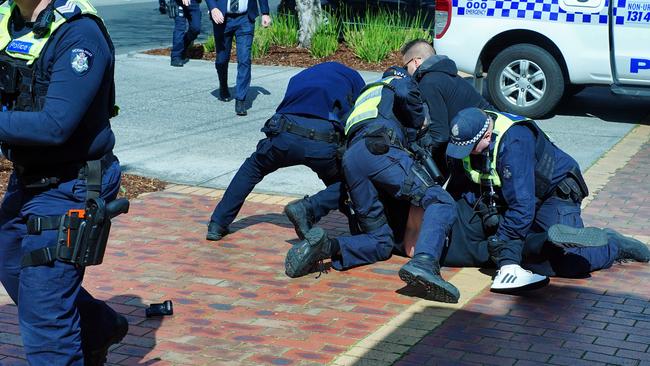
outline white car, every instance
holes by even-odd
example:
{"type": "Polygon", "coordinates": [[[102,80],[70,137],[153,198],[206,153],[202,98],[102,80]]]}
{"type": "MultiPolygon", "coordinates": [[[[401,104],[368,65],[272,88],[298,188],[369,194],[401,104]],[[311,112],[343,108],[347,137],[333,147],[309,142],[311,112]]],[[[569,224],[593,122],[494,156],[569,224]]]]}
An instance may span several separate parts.
{"type": "Polygon", "coordinates": [[[477,88],[482,88],[483,73],[487,72],[487,88],[493,104],[501,110],[534,118],[550,113],[564,95],[573,95],[588,85],[610,85],[612,92],[619,94],[650,97],[650,0],[436,0],[436,32],[434,44],[437,52],[454,60],[460,70],[475,76],[477,88]]]}

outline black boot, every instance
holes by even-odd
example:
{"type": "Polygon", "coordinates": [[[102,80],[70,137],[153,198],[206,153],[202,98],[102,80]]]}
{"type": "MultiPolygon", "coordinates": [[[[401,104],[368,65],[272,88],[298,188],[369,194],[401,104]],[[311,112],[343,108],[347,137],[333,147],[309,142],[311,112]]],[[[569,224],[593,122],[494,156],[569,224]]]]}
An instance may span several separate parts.
{"type": "Polygon", "coordinates": [[[228,86],[228,76],[227,69],[225,72],[221,71],[217,68],[217,72],[219,83],[219,100],[226,102],[230,101],[232,99],[228,86]]]}
{"type": "Polygon", "coordinates": [[[561,224],[555,224],[550,227],[548,231],[548,240],[555,245],[563,248],[582,247],[595,247],[607,245],[608,241],[605,231],[599,228],[591,227],[576,228],[561,224]]]}
{"type": "Polygon", "coordinates": [[[300,277],[308,274],[313,267],[319,262],[332,256],[332,246],[329,238],[323,229],[316,227],[307,232],[304,240],[292,247],[288,252],[285,261],[285,273],[292,278],[300,277]]]}
{"type": "Polygon", "coordinates": [[[423,286],[426,291],[425,299],[435,301],[450,303],[457,303],[460,296],[459,290],[453,285],[442,278],[440,274],[440,267],[438,261],[432,256],[425,254],[416,254],[412,259],[399,270],[399,277],[410,286],[423,286]]]}
{"type": "Polygon", "coordinates": [[[293,201],[284,207],[284,213],[293,224],[296,233],[300,239],[304,239],[306,234],[312,227],[314,223],[314,216],[310,206],[306,200],[309,196],[305,196],[305,198],[303,199],[293,201]]]}
{"type": "Polygon", "coordinates": [[[208,229],[206,237],[207,240],[214,241],[218,241],[220,240],[229,233],[229,230],[220,226],[215,222],[211,221],[208,225],[208,229]]]}
{"type": "Polygon", "coordinates": [[[228,84],[220,86],[219,91],[219,100],[226,102],[230,101],[232,98],[227,85],[228,84]]]}
{"type": "Polygon", "coordinates": [[[126,335],[128,331],[128,322],[124,316],[118,314],[117,317],[116,326],[112,335],[107,339],[106,343],[99,348],[98,349],[83,351],[84,359],[84,366],[103,366],[106,362],[108,351],[111,346],[120,342],[126,335]]]}
{"type": "Polygon", "coordinates": [[[246,116],[247,114],[245,103],[245,101],[243,100],[236,100],[235,103],[235,110],[237,115],[240,116],[246,116]]]}
{"type": "Polygon", "coordinates": [[[631,260],[639,262],[650,262],[650,250],[647,245],[640,241],[628,236],[623,235],[612,229],[606,228],[604,230],[609,238],[618,246],[618,254],[616,260],[619,261],[631,260]]]}

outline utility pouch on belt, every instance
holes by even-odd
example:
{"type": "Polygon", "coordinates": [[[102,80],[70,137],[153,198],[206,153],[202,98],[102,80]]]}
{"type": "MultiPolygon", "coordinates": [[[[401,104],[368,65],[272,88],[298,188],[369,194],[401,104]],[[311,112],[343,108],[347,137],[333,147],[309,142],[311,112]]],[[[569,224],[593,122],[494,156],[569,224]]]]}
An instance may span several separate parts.
{"type": "Polygon", "coordinates": [[[388,140],[385,135],[378,135],[376,136],[369,136],[364,138],[365,143],[368,150],[374,155],[382,155],[388,152],[390,145],[388,140]]]}
{"type": "Polygon", "coordinates": [[[589,194],[587,186],[581,173],[577,169],[573,169],[567,173],[567,177],[560,182],[557,187],[555,192],[556,196],[557,196],[563,199],[570,199],[577,203],[581,202],[589,194]]]}
{"type": "Polygon", "coordinates": [[[12,94],[18,92],[19,77],[18,76],[18,69],[12,65],[6,62],[0,61],[0,92],[8,94],[12,94]]]}

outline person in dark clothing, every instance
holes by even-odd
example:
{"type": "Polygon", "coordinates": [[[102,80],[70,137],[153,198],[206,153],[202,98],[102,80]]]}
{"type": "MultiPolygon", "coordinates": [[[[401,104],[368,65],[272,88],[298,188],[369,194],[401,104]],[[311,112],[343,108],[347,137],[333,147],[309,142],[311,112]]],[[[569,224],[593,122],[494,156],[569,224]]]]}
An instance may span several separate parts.
{"type": "Polygon", "coordinates": [[[388,259],[394,248],[394,237],[379,197],[383,194],[424,208],[424,222],[418,238],[414,257],[399,270],[399,277],[409,285],[424,287],[426,291],[424,297],[429,300],[456,303],[460,296],[458,289],[441,277],[439,260],[448,230],[455,219],[454,203],[449,194],[432,180],[423,168],[406,149],[413,131],[417,131],[426,126],[428,115],[416,84],[409,78],[403,78],[388,71],[381,80],[367,85],[357,100],[346,122],[347,149],[343,155],[342,164],[355,216],[361,230],[353,235],[329,238],[322,228],[314,227],[305,234],[305,240],[289,249],[285,262],[285,272],[290,278],[307,275],[319,261],[331,258],[333,268],[343,270],[388,259]]]}
{"type": "Polygon", "coordinates": [[[257,0],[206,0],[212,22],[216,50],[215,66],[219,82],[219,100],[224,101],[231,101],[231,95],[228,88],[228,70],[233,38],[235,38],[237,54],[237,72],[235,98],[235,111],[238,116],[246,116],[247,112],[245,102],[251,81],[251,63],[252,49],[256,17],[262,13],[261,26],[268,27],[271,23],[268,0],[259,0],[259,6],[257,0]]]}
{"type": "MultiPolygon", "coordinates": [[[[635,239],[621,234],[610,228],[601,229],[593,227],[575,228],[556,223],[546,231],[530,233],[524,238],[522,254],[522,267],[548,277],[583,278],[595,271],[609,268],[617,261],[634,261],[647,263],[650,259],[650,251],[647,245],[635,239]]],[[[485,229],[480,215],[463,197],[456,201],[457,219],[452,225],[448,238],[448,243],[441,257],[441,265],[449,267],[469,267],[494,268],[495,264],[488,250],[488,234],[485,229]]],[[[413,239],[417,236],[423,212],[418,208],[405,205],[386,197],[382,197],[389,223],[395,234],[396,250],[401,255],[412,256],[414,249],[413,239]]]]}
{"type": "Polygon", "coordinates": [[[192,43],[200,33],[201,29],[201,12],[200,8],[201,0],[176,0],[175,5],[179,8],[174,19],[173,41],[171,53],[171,66],[177,67],[181,67],[189,60],[188,49],[192,43]]]}
{"type": "Polygon", "coordinates": [[[531,272],[522,270],[520,266],[523,241],[529,233],[546,232],[553,224],[562,224],[578,228],[583,227],[580,211],[581,200],[589,194],[577,161],[553,144],[533,120],[505,113],[486,112],[476,108],[468,108],[461,111],[452,121],[452,135],[447,148],[447,156],[452,159],[452,173],[447,189],[455,199],[464,198],[473,206],[480,207],[486,231],[490,231],[489,249],[496,260],[499,271],[492,284],[492,290],[498,292],[514,292],[544,284],[548,279],[531,272]],[[502,214],[501,219],[493,217],[496,212],[502,214]]]}
{"type": "MultiPolygon", "coordinates": [[[[0,3],[0,142],[2,153],[14,166],[0,209],[0,281],[18,309],[18,320],[27,362],[31,365],[104,365],[109,346],[120,341],[128,332],[128,321],[100,300],[93,298],[83,286],[84,267],[65,260],[63,250],[58,251],[63,217],[72,218],[71,210],[84,211],[87,199],[102,199],[107,203],[115,199],[119,191],[121,171],[119,161],[112,153],[116,140],[109,121],[116,111],[114,89],[114,48],[107,31],[92,4],[86,0],[17,0],[0,3]]],[[[68,232],[78,232],[70,222],[68,232]]]]}
{"type": "Polygon", "coordinates": [[[221,240],[228,232],[228,226],[232,223],[247,197],[253,189],[264,177],[280,168],[298,165],[305,165],[312,169],[326,185],[326,189],[306,199],[301,200],[299,205],[294,207],[297,216],[310,216],[310,222],[316,222],[330,211],[338,208],[341,194],[342,173],[337,162],[336,152],[343,138],[344,115],[349,111],[364,85],[364,81],[358,72],[337,62],[325,62],[303,70],[290,79],[284,98],[277,108],[275,114],[265,124],[262,130],[267,137],[259,141],[256,150],[242,165],[230,183],[223,197],[215,209],[208,225],[207,240],[221,240]]]}
{"type": "Polygon", "coordinates": [[[496,111],[493,106],[478,93],[470,83],[458,75],[458,70],[454,61],[442,55],[437,55],[434,49],[428,41],[421,39],[416,39],[405,44],[401,50],[404,67],[418,84],[423,98],[429,107],[430,123],[424,144],[430,149],[436,162],[441,169],[446,173],[445,150],[450,137],[450,121],[460,110],[471,107],[477,107],[481,109],[496,111]]]}

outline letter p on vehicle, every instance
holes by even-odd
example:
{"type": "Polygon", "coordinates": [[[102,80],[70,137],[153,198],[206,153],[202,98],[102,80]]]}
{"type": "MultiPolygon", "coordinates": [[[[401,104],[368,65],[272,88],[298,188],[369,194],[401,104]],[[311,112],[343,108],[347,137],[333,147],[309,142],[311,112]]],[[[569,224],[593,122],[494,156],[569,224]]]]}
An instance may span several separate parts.
{"type": "Polygon", "coordinates": [[[630,62],[630,72],[633,73],[639,73],[640,70],[650,70],[650,59],[632,58],[630,62]]]}

